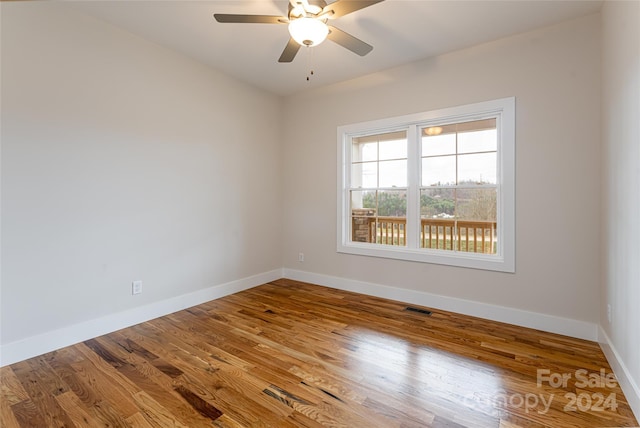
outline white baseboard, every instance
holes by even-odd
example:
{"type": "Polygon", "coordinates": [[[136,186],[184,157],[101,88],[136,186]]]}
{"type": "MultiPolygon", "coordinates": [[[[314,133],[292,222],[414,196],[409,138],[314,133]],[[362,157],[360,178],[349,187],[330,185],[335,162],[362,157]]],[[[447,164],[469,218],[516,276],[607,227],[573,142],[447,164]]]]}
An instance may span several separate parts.
{"type": "Polygon", "coordinates": [[[598,341],[612,369],[615,374],[619,384],[624,393],[627,400],[637,420],[640,421],[640,386],[634,380],[622,359],[603,328],[599,325],[598,334],[598,341]]]}
{"type": "Polygon", "coordinates": [[[222,284],[154,303],[83,322],[23,339],[0,346],[0,367],[30,358],[68,346],[124,328],[175,312],[190,307],[263,284],[283,277],[282,268],[271,271],[222,284]]]}
{"type": "Polygon", "coordinates": [[[512,308],[439,295],[366,282],[285,268],[283,273],[285,278],[327,286],[333,288],[365,294],[419,305],[511,324],[593,341],[597,341],[597,324],[512,308]]]}

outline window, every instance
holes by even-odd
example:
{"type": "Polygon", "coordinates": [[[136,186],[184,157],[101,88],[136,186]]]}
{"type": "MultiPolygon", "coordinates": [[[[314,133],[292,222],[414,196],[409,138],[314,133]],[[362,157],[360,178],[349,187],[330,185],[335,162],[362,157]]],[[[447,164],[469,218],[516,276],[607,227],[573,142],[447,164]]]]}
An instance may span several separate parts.
{"type": "Polygon", "coordinates": [[[406,246],[405,226],[406,221],[407,173],[407,131],[401,131],[353,138],[352,145],[350,197],[351,202],[350,211],[352,217],[351,226],[352,242],[367,242],[380,244],[406,246]]]}
{"type": "Polygon", "coordinates": [[[339,151],[338,252],[510,272],[514,272],[515,250],[514,186],[515,138],[515,98],[498,100],[406,116],[344,126],[338,128],[339,151]]]}

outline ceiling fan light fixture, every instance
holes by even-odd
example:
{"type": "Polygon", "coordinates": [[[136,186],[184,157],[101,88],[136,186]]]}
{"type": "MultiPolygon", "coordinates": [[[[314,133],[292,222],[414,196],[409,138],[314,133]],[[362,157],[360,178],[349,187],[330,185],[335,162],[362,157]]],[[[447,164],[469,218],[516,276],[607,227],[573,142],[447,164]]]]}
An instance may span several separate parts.
{"type": "Polygon", "coordinates": [[[315,46],[323,42],[326,38],[329,32],[328,26],[322,21],[315,18],[303,17],[290,21],[288,28],[291,36],[298,44],[305,46],[315,46]]]}

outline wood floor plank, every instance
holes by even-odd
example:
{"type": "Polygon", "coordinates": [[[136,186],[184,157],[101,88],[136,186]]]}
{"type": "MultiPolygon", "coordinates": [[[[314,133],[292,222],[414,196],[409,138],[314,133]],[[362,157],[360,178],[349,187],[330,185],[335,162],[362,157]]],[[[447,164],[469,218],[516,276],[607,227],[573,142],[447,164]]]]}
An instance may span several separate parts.
{"type": "MultiPolygon", "coordinates": [[[[11,407],[9,400],[0,400],[0,427],[7,428],[19,428],[20,425],[11,407]]],[[[15,402],[12,404],[17,404],[20,402],[15,402]]]]}
{"type": "Polygon", "coordinates": [[[143,413],[137,413],[127,418],[126,422],[129,426],[139,428],[153,428],[158,425],[153,425],[141,414],[143,413]]]}
{"type": "Polygon", "coordinates": [[[75,358],[68,358],[70,349],[76,350],[77,355],[83,355],[77,349],[77,344],[76,346],[56,351],[46,355],[47,360],[52,368],[80,401],[88,408],[90,408],[102,400],[97,390],[83,380],[81,375],[70,364],[78,363],[83,360],[75,358]]]}
{"type": "Polygon", "coordinates": [[[571,338],[429,308],[431,315],[409,310],[405,303],[281,279],[0,369],[0,426],[5,427],[215,427],[234,428],[247,427],[310,428],[333,427],[364,428],[421,427],[553,428],[630,427],[639,425],[615,379],[611,385],[584,384],[578,375],[611,374],[611,369],[597,343],[571,338]],[[539,381],[540,369],[549,376],[567,376],[563,385],[552,384],[548,377],[539,381]]]}
{"type": "Polygon", "coordinates": [[[113,405],[106,400],[104,400],[96,403],[90,407],[91,415],[100,422],[100,426],[111,427],[127,427],[129,426],[126,419],[122,415],[113,405]]]}
{"type": "Polygon", "coordinates": [[[46,364],[43,363],[43,357],[41,356],[18,363],[12,366],[14,372],[31,399],[14,405],[13,404],[14,414],[18,405],[24,410],[39,414],[44,426],[53,427],[70,427],[75,426],[69,416],[59,405],[55,398],[57,394],[65,391],[60,391],[55,381],[52,381],[51,373],[46,364]],[[32,403],[38,411],[34,410],[30,404],[27,407],[26,403],[32,403]]]}
{"type": "MultiPolygon", "coordinates": [[[[124,420],[138,411],[137,407],[132,402],[131,395],[139,390],[132,385],[123,386],[125,383],[117,370],[110,367],[106,370],[95,363],[89,359],[71,364],[78,377],[86,386],[97,399],[91,406],[100,409],[105,409],[110,414],[118,413],[124,420]]],[[[87,354],[86,351],[79,347],[82,353],[87,354]]]]}
{"type": "MultiPolygon", "coordinates": [[[[10,406],[12,414],[20,427],[40,427],[51,426],[49,421],[46,420],[42,412],[31,399],[28,399],[10,406]]],[[[11,424],[14,421],[10,421],[11,424]]]]}
{"type": "Polygon", "coordinates": [[[8,405],[12,405],[28,399],[29,397],[11,367],[2,367],[0,370],[0,390],[2,394],[2,401],[8,405]]]}
{"type": "Polygon", "coordinates": [[[69,416],[76,427],[94,427],[99,425],[95,418],[90,415],[90,411],[72,391],[69,391],[55,396],[56,400],[60,406],[69,416]]]}
{"type": "Polygon", "coordinates": [[[185,424],[168,409],[159,403],[143,390],[133,395],[135,402],[140,409],[145,418],[152,426],[165,427],[187,428],[191,425],[185,424]]]}

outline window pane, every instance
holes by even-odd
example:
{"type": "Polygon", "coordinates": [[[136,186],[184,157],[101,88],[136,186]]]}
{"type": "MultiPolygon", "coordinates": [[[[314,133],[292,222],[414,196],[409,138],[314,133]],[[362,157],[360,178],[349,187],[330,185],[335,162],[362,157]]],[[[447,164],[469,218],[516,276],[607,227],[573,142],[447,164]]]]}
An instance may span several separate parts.
{"type": "Polygon", "coordinates": [[[434,189],[425,189],[421,190],[420,203],[420,214],[421,218],[454,218],[455,212],[455,189],[442,189],[436,188],[434,189]]]}
{"type": "Polygon", "coordinates": [[[496,118],[476,121],[457,124],[458,138],[458,153],[467,153],[489,151],[497,151],[497,141],[496,118]]]}
{"type": "Polygon", "coordinates": [[[376,195],[377,195],[376,191],[354,191],[349,192],[351,193],[351,206],[352,210],[357,209],[376,209],[377,205],[376,195]]]}
{"type": "Polygon", "coordinates": [[[379,160],[400,159],[407,159],[407,142],[406,138],[403,139],[399,140],[381,141],[379,144],[379,160]]]}
{"type": "Polygon", "coordinates": [[[379,162],[379,187],[406,187],[407,183],[407,160],[398,160],[396,161],[383,161],[379,162]]]}
{"type": "Polygon", "coordinates": [[[421,248],[425,248],[447,250],[453,250],[455,239],[455,198],[456,190],[452,189],[422,189],[420,197],[420,214],[421,219],[419,237],[421,248]]]}
{"type": "Polygon", "coordinates": [[[406,246],[406,191],[378,191],[378,216],[376,219],[375,230],[374,234],[376,243],[384,245],[406,246]]]}
{"type": "Polygon", "coordinates": [[[368,162],[366,163],[357,163],[352,165],[351,188],[374,188],[378,186],[377,167],[377,162],[368,162]]]}
{"type": "Polygon", "coordinates": [[[371,242],[373,238],[375,227],[376,203],[376,191],[351,191],[351,240],[355,242],[371,242]]]}
{"type": "Polygon", "coordinates": [[[406,217],[406,191],[378,191],[378,216],[391,217],[406,217]]]}
{"type": "Polygon", "coordinates": [[[457,225],[459,246],[458,247],[460,251],[495,254],[498,247],[498,239],[496,231],[497,191],[495,188],[488,189],[488,188],[475,189],[464,188],[457,191],[458,198],[457,203],[457,225]]]}
{"type": "Polygon", "coordinates": [[[377,150],[378,152],[377,142],[356,142],[355,138],[352,147],[352,162],[373,161],[377,160],[377,150]]]}
{"type": "MultiPolygon", "coordinates": [[[[455,154],[456,150],[456,133],[450,133],[448,134],[442,134],[434,136],[423,136],[422,141],[422,156],[431,156],[455,154]]],[[[433,128],[428,128],[425,130],[432,129],[433,128]]]]}
{"type": "Polygon", "coordinates": [[[476,221],[489,221],[494,222],[497,218],[497,190],[494,188],[457,188],[456,217],[461,220],[476,221]]]}
{"type": "Polygon", "coordinates": [[[497,157],[495,152],[489,153],[461,155],[458,158],[458,184],[497,184],[496,175],[497,157]]]}
{"type": "Polygon", "coordinates": [[[476,132],[462,133],[458,134],[458,153],[465,153],[489,151],[497,151],[497,131],[495,130],[480,131],[476,132]]]}
{"type": "Polygon", "coordinates": [[[449,185],[454,185],[456,182],[456,156],[440,156],[438,157],[422,158],[422,186],[449,185]]]}

